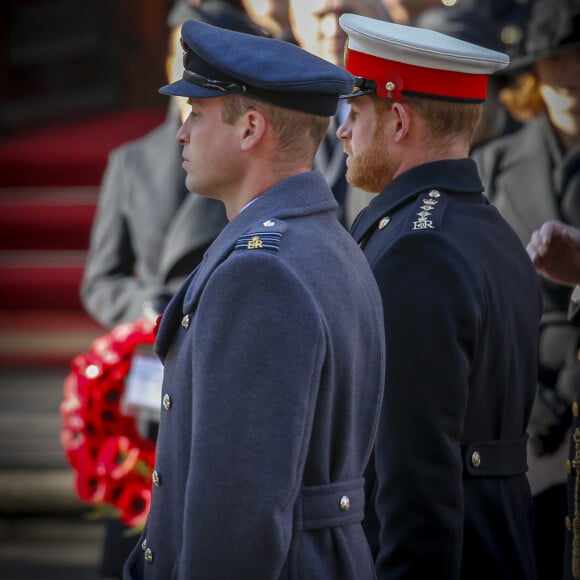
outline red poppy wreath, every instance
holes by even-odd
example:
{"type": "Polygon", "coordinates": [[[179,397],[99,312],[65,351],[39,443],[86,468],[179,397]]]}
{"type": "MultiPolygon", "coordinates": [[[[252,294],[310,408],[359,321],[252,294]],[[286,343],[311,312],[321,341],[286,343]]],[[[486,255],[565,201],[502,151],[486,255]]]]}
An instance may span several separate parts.
{"type": "Polygon", "coordinates": [[[151,478],[155,455],[155,443],[140,434],[134,417],[122,414],[121,401],[132,358],[137,347],[154,343],[155,324],[145,318],[132,323],[123,324],[93,342],[91,350],[74,358],[71,364],[71,369],[64,383],[64,397],[60,409],[63,420],[61,439],[68,461],[75,472],[75,489],[80,499],[90,504],[111,506],[122,522],[132,528],[142,528],[147,517],[151,498],[151,478]]]}

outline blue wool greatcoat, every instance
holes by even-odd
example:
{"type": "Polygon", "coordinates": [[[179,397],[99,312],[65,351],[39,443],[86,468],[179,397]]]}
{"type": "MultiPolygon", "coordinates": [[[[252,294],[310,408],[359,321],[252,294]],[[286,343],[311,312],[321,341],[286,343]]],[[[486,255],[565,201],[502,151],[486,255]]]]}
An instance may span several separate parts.
{"type": "Polygon", "coordinates": [[[321,174],[315,171],[287,178],[262,195],[230,222],[207,251],[205,258],[168,305],[157,337],[156,350],[164,364],[163,399],[150,515],[142,536],[126,564],[124,578],[220,580],[305,579],[367,580],[374,577],[372,558],[361,524],[364,508],[363,475],[373,444],[384,382],[384,336],[380,296],[365,257],[335,216],[336,203],[321,174]]]}
{"type": "Polygon", "coordinates": [[[431,162],[411,169],[395,178],[356,220],[351,233],[363,246],[381,291],[385,321],[387,373],[381,419],[377,435],[375,459],[376,474],[369,468],[369,483],[377,483],[375,510],[381,525],[379,535],[370,511],[366,524],[370,540],[377,545],[377,575],[380,580],[428,578],[434,580],[531,580],[536,577],[533,551],[531,494],[526,476],[526,430],[536,388],[538,329],[542,306],[537,277],[524,248],[497,210],[486,201],[474,161],[468,159],[431,162]]]}

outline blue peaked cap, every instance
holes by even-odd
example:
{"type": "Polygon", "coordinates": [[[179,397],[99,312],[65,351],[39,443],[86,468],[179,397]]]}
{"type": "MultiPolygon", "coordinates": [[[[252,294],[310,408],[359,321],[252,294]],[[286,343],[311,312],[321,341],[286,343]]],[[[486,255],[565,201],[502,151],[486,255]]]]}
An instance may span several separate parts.
{"type": "Polygon", "coordinates": [[[194,98],[211,98],[237,93],[282,107],[322,116],[333,116],[336,111],[339,95],[350,92],[354,87],[355,79],[349,72],[288,42],[220,28],[199,21],[191,20],[184,23],[181,38],[184,55],[184,69],[183,78],[161,88],[160,92],[167,95],[194,98]]]}

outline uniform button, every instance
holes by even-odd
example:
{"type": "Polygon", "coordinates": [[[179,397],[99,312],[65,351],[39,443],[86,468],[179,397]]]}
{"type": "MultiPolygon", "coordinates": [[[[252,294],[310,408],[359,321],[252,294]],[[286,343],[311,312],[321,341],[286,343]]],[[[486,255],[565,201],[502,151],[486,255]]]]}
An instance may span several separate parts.
{"type": "Polygon", "coordinates": [[[441,194],[440,193],[440,192],[436,190],[432,190],[429,192],[429,196],[432,198],[439,198],[441,194]]]}
{"type": "Polygon", "coordinates": [[[166,393],[163,397],[162,402],[163,407],[168,411],[171,409],[172,405],[172,401],[171,397],[167,394],[166,393]]]}
{"type": "Polygon", "coordinates": [[[189,328],[190,324],[190,317],[187,313],[187,315],[183,316],[181,323],[182,327],[186,330],[189,328]]]}
{"type": "Polygon", "coordinates": [[[389,223],[391,218],[388,216],[384,216],[380,221],[378,225],[378,229],[381,230],[383,230],[389,223]]]}
{"type": "Polygon", "coordinates": [[[471,457],[471,463],[474,468],[478,468],[480,466],[481,462],[481,457],[478,451],[474,451],[471,457]]]}
{"type": "Polygon", "coordinates": [[[144,553],[144,558],[147,563],[151,564],[153,561],[153,553],[151,549],[149,548],[147,548],[144,553]]]}
{"type": "Polygon", "coordinates": [[[160,478],[159,473],[155,469],[152,473],[152,482],[154,486],[160,486],[161,481],[160,478]]]}
{"type": "Polygon", "coordinates": [[[144,552],[146,550],[147,546],[147,540],[148,539],[144,538],[141,544],[141,548],[144,552]]]}
{"type": "Polygon", "coordinates": [[[572,413],[574,417],[578,417],[579,413],[579,407],[578,402],[574,401],[572,405],[572,413]]]}
{"type": "Polygon", "coordinates": [[[269,219],[269,220],[264,221],[262,225],[265,227],[272,227],[275,225],[275,221],[269,219]]]}
{"type": "Polygon", "coordinates": [[[350,506],[350,498],[345,495],[340,498],[339,505],[341,511],[345,512],[349,510],[350,506]]]}

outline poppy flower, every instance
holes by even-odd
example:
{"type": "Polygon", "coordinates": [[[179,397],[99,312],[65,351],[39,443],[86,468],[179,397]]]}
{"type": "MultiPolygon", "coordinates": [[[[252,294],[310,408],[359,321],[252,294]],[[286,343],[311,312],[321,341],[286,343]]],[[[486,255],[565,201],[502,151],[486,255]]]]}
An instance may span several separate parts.
{"type": "Polygon", "coordinates": [[[151,498],[151,477],[155,456],[155,443],[140,434],[134,417],[122,414],[121,403],[126,380],[136,348],[143,345],[151,345],[154,341],[154,324],[146,318],[135,322],[121,325],[106,335],[95,340],[90,351],[76,356],[71,362],[70,374],[65,378],[60,412],[62,417],[61,442],[69,464],[76,471],[75,488],[78,497],[89,504],[108,505],[115,509],[123,522],[131,526],[142,526],[147,516],[151,498]]]}

